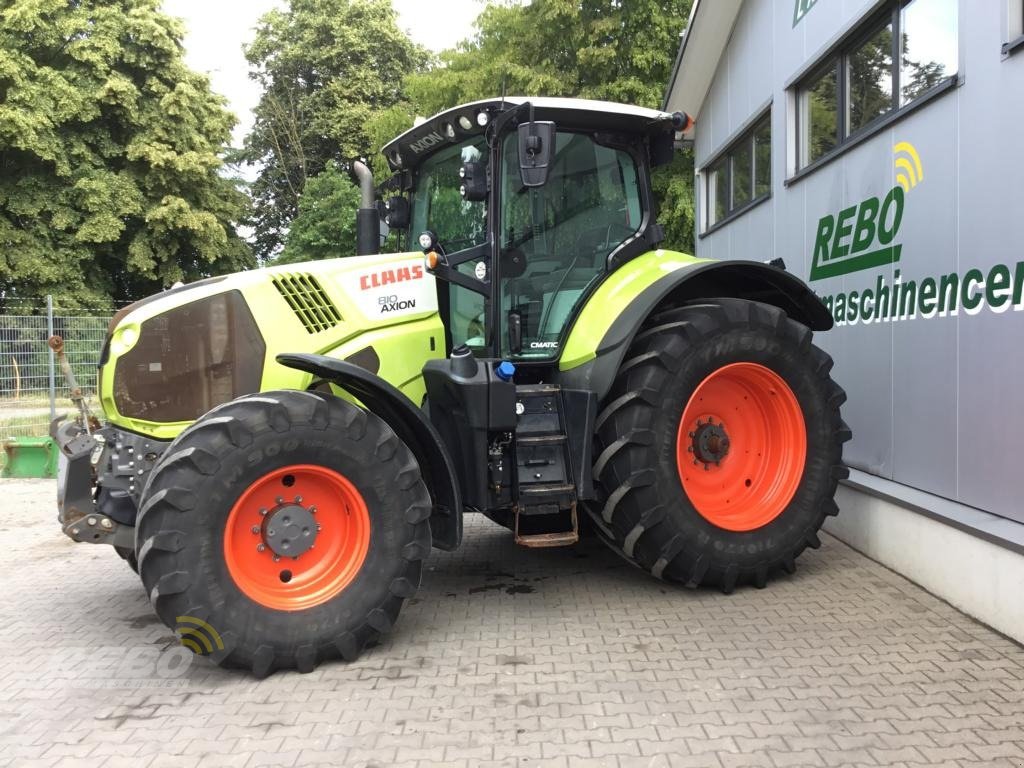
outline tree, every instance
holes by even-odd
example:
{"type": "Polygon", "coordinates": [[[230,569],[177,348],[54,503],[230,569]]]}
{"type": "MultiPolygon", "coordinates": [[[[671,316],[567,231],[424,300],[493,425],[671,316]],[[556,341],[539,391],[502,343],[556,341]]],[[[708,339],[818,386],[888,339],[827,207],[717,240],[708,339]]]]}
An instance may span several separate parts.
{"type": "Polygon", "coordinates": [[[496,96],[504,85],[509,94],[563,96],[611,100],[653,107],[659,106],[692,0],[536,0],[528,5],[515,3],[487,5],[476,21],[476,36],[440,56],[440,65],[408,79],[407,86],[412,104],[430,114],[470,98],[496,96]]]}
{"type": "Polygon", "coordinates": [[[233,225],[244,213],[246,200],[233,181],[222,176],[222,153],[234,122],[222,98],[211,93],[207,79],[187,69],[182,58],[182,24],[158,11],[159,0],[0,0],[0,297],[54,295],[61,301],[100,303],[136,299],[174,283],[250,266],[250,252],[233,225]]]}
{"type": "Polygon", "coordinates": [[[283,251],[274,263],[290,263],[352,255],[356,254],[356,211],[360,204],[360,193],[347,174],[334,163],[330,161],[326,168],[318,175],[309,179],[298,203],[298,213],[289,230],[283,251]]]}
{"type": "Polygon", "coordinates": [[[374,114],[401,101],[403,78],[423,64],[427,55],[398,28],[390,0],[292,0],[288,11],[274,11],[263,17],[246,55],[263,90],[254,126],[238,159],[261,167],[252,188],[255,248],[259,258],[270,259],[280,250],[291,222],[296,217],[307,181],[324,171],[330,162],[343,163],[379,148],[371,146],[368,126],[374,114]]]}
{"type": "MultiPolygon", "coordinates": [[[[427,116],[464,102],[499,95],[504,87],[506,93],[519,95],[566,96],[608,100],[660,108],[664,85],[668,81],[682,31],[693,0],[535,0],[527,6],[517,3],[488,5],[476,20],[476,35],[453,50],[441,54],[438,66],[406,78],[406,91],[415,113],[427,116]]],[[[667,235],[667,245],[690,249],[693,243],[693,157],[689,151],[677,154],[672,163],[657,170],[653,181],[667,235]]]]}

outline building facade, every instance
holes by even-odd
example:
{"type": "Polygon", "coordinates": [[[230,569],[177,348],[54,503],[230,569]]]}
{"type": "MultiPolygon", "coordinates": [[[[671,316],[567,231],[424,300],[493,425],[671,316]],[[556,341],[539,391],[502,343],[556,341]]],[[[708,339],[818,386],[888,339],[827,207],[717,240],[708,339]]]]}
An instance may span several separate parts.
{"type": "Polygon", "coordinates": [[[843,513],[832,528],[836,534],[1010,634],[1024,637],[1024,481],[1024,352],[1024,15],[1023,0],[697,0],[666,95],[666,108],[690,112],[696,164],[697,255],[723,259],[784,260],[788,269],[806,280],[834,314],[835,329],[816,339],[835,359],[834,377],[849,393],[843,415],[855,434],[844,455],[853,472],[843,492],[843,513]],[[982,570],[979,584],[950,585],[954,563],[982,570]],[[1013,587],[1017,607],[991,596],[999,580],[1013,587]],[[960,591],[983,591],[992,604],[983,610],[969,604],[960,591]],[[925,569],[948,571],[926,575],[912,559],[933,560],[925,569]]]}

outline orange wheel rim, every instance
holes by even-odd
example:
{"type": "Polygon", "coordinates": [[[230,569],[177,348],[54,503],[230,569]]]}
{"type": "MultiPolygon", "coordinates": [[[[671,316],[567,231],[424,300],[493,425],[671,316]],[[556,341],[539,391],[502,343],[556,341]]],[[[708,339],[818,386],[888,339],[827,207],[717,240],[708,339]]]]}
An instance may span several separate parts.
{"type": "Polygon", "coordinates": [[[279,610],[301,610],[323,604],[338,595],[354,580],[365,560],[369,547],[371,525],[366,503],[356,487],[344,476],[327,468],[313,465],[293,465],[274,470],[257,480],[242,493],[228,515],[224,537],[224,556],[228,571],[238,588],[252,600],[266,607],[279,610]]]}
{"type": "Polygon", "coordinates": [[[768,524],[783,512],[798,489],[805,465],[807,440],[803,414],[795,394],[779,375],[765,366],[753,363],[734,363],[718,369],[704,379],[692,394],[683,411],[677,435],[677,467],[684,491],[696,510],[712,524],[729,531],[750,531],[768,524]]]}

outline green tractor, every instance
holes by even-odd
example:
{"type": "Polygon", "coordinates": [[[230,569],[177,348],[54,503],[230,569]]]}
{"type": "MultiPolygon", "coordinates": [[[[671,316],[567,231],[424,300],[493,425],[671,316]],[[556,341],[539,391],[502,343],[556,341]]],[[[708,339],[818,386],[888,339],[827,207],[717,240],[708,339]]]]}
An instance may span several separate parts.
{"type": "Polygon", "coordinates": [[[670,160],[687,115],[587,100],[500,98],[458,106],[416,126],[382,149],[395,174],[377,188],[364,164],[354,166],[363,187],[358,257],[262,269],[177,287],[129,306],[114,317],[101,354],[98,395],[104,421],[84,416],[52,427],[61,451],[58,520],[74,541],[110,544],[137,569],[158,616],[168,627],[208,624],[220,637],[207,647],[216,662],[265,675],[283,667],[308,671],[327,658],[355,659],[366,644],[391,628],[404,601],[415,595],[430,549],[454,550],[462,541],[464,513],[479,512],[512,531],[521,546],[562,546],[576,543],[583,524],[624,558],[655,577],[691,587],[763,586],[776,571],[791,572],[830,514],[849,431],[839,413],[846,395],[830,378],[831,358],[812,343],[812,332],[830,329],[833,318],[807,286],[777,263],[703,260],[662,248],[651,186],[651,168],[670,160]],[[418,251],[378,256],[381,220],[420,246],[418,251]]]}

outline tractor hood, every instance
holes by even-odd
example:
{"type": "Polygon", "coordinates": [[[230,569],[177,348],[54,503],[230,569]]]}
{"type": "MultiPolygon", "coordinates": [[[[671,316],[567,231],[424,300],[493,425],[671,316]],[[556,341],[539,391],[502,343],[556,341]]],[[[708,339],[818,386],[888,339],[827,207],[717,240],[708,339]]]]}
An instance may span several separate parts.
{"type": "Polygon", "coordinates": [[[436,280],[424,268],[422,253],[407,253],[345,258],[266,268],[198,282],[150,297],[121,311],[111,323],[100,361],[100,400],[106,418],[114,424],[167,440],[205,412],[240,395],[276,388],[307,388],[309,376],[279,365],[274,358],[279,353],[300,352],[347,356],[363,336],[374,338],[393,326],[411,324],[420,328],[425,320],[437,328],[437,338],[430,346],[443,351],[443,333],[437,314],[436,280]]]}

